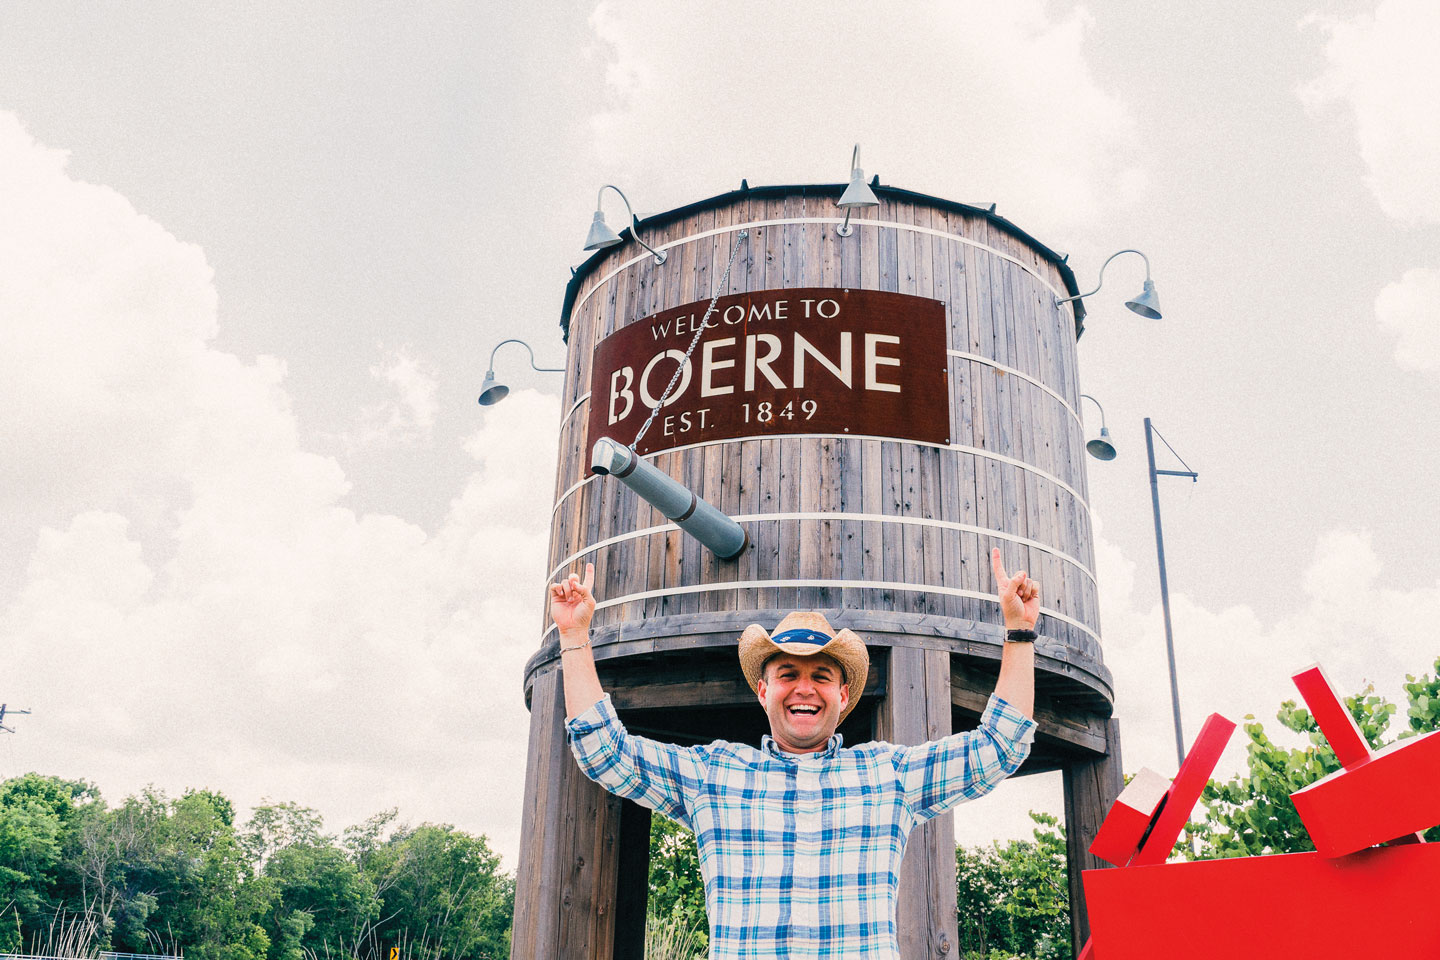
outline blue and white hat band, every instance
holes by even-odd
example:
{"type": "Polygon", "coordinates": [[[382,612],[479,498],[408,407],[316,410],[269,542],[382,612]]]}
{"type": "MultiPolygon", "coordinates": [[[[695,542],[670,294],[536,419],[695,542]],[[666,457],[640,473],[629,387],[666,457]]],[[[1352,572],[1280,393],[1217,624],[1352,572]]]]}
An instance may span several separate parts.
{"type": "Polygon", "coordinates": [[[823,646],[833,638],[809,629],[800,628],[789,630],[771,637],[772,642],[776,644],[791,643],[811,643],[823,646]]]}

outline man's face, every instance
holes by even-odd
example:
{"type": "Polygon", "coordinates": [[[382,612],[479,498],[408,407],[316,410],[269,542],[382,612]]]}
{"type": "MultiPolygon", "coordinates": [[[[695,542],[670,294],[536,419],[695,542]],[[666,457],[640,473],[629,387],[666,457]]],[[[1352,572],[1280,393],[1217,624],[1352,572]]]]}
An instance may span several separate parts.
{"type": "Polygon", "coordinates": [[[763,676],[757,686],[759,700],[769,717],[772,738],[781,749],[795,753],[815,752],[823,749],[838,725],[840,714],[849,703],[849,692],[841,669],[836,661],[827,655],[796,656],[782,653],[766,662],[763,676]]]}

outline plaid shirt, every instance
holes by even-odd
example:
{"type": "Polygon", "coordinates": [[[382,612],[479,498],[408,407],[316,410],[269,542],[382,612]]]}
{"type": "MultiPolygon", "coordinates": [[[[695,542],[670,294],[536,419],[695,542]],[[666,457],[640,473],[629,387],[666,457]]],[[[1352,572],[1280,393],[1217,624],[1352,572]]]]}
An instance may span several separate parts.
{"type": "Polygon", "coordinates": [[[843,749],[838,733],[819,754],[786,754],[766,735],[759,748],[722,741],[686,748],[627,734],[607,696],[567,724],[572,749],[584,774],[612,792],[667,815],[695,832],[710,924],[710,960],[856,958],[898,959],[895,895],[907,836],[917,824],[990,791],[1026,759],[1036,724],[1000,698],[992,695],[977,729],[913,747],[876,742],[843,749]]]}

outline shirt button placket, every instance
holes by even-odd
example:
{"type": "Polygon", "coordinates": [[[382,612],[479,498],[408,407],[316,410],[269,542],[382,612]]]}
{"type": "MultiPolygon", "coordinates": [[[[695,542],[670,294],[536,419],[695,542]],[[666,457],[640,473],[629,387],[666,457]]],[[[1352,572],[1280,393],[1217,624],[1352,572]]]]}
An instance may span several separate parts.
{"type": "Polygon", "coordinates": [[[799,836],[804,838],[804,856],[797,859],[796,871],[806,878],[806,894],[802,903],[797,904],[797,918],[812,934],[817,932],[820,924],[818,878],[822,867],[823,845],[822,802],[819,779],[821,762],[817,757],[800,760],[797,781],[798,792],[802,800],[797,821],[799,836]]]}

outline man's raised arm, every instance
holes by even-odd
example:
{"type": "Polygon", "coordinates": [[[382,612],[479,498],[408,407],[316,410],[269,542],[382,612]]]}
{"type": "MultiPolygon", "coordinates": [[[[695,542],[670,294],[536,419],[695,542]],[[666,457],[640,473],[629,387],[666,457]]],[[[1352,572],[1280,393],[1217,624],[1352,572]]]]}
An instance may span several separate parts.
{"type": "Polygon", "coordinates": [[[605,696],[597,673],[590,641],[589,628],[596,604],[592,591],[594,580],[594,564],[587,562],[584,580],[572,572],[565,580],[550,587],[550,614],[558,630],[567,719],[572,719],[585,712],[605,696]]]}
{"type": "Polygon", "coordinates": [[[688,801],[698,791],[703,773],[705,747],[684,748],[627,734],[600,684],[590,642],[589,628],[596,604],[592,592],[595,567],[587,563],[584,581],[574,572],[560,583],[551,585],[551,615],[559,631],[562,669],[567,717],[567,735],[582,773],[609,791],[658,811],[690,828],[688,801]]]}
{"type": "MultiPolygon", "coordinates": [[[[1029,579],[1025,571],[1019,571],[1012,577],[1006,573],[999,548],[994,548],[991,555],[993,571],[1006,630],[1034,631],[1040,610],[1038,581],[1029,579]]],[[[1030,642],[1007,642],[1003,645],[1001,667],[995,694],[1026,716],[1034,718],[1034,644],[1030,642]]]]}

